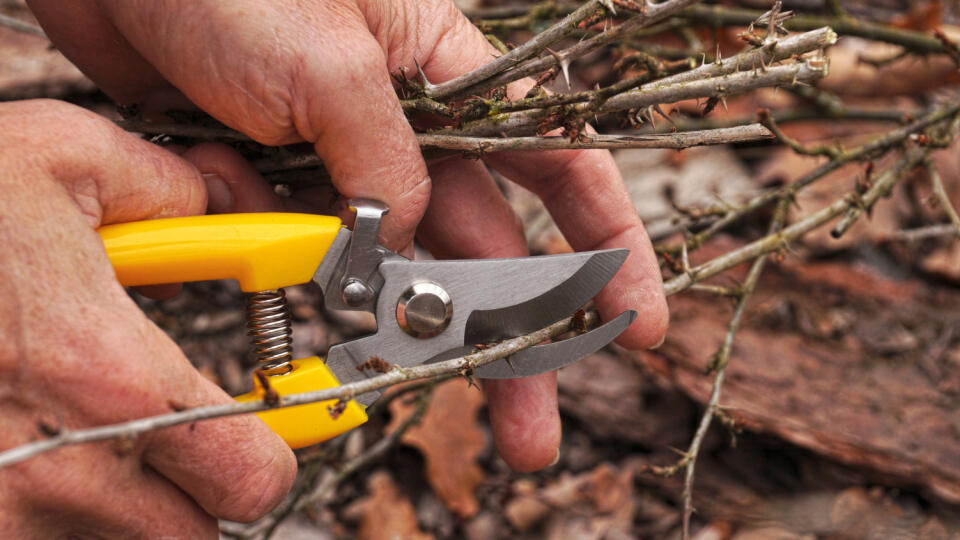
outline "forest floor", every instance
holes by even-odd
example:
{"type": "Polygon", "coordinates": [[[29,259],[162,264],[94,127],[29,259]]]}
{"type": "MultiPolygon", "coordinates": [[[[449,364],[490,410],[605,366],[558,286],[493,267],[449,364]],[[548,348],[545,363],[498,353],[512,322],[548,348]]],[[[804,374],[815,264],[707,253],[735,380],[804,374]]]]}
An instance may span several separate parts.
{"type": "MultiPolygon", "coordinates": [[[[707,435],[697,461],[693,499],[693,539],[706,540],[893,538],[960,539],[960,241],[903,241],[898,231],[936,221],[940,212],[929,204],[930,186],[920,177],[900,188],[839,241],[822,232],[811,235],[770,259],[736,338],[720,401],[722,414],[707,435]]],[[[322,484],[333,488],[311,494],[311,505],[282,519],[272,538],[543,538],[558,539],[680,538],[682,473],[666,477],[657,471],[676,462],[693,437],[713,384],[705,369],[725,336],[735,301],[692,290],[670,298],[671,326],[664,345],[653,351],[626,351],[614,345],[559,372],[563,442],[557,464],[532,475],[512,473],[493,449],[482,393],[459,378],[436,385],[425,408],[403,396],[374,411],[368,424],[331,444],[301,451],[301,490],[322,484]],[[415,413],[423,416],[384,455],[331,482],[339,470],[415,413]]],[[[734,203],[823,163],[765,143],[684,150],[621,150],[615,154],[637,207],[657,242],[679,238],[675,225],[677,210],[721,200],[734,203]]],[[[146,313],[178,343],[200,371],[234,395],[249,390],[253,367],[243,329],[243,297],[234,283],[191,283],[173,300],[156,301],[135,297],[146,313]]],[[[110,101],[43,39],[0,27],[0,100],[46,97],[65,99],[116,118],[110,101]]],[[[289,289],[297,356],[323,354],[331,344],[376,330],[371,317],[323,311],[319,290],[306,286],[289,289]]],[[[855,60],[863,51],[855,44],[832,49],[832,89],[864,90],[861,103],[908,99],[875,94],[878,87],[903,97],[904,78],[914,67],[894,65],[879,85],[876,72],[855,60]]],[[[534,196],[504,182],[503,188],[523,219],[533,253],[559,253],[569,249],[534,196]]],[[[795,212],[806,215],[845,193],[863,172],[862,164],[843,167],[798,199],[795,212]]],[[[814,121],[791,125],[791,135],[805,141],[866,137],[890,126],[814,121]]],[[[764,231],[769,214],[746,220],[690,255],[693,265],[743,245],[764,231]]],[[[960,151],[951,148],[935,157],[952,202],[960,205],[960,151]]],[[[719,115],[734,118],[789,98],[768,91],[731,102],[719,115]]],[[[940,83],[958,81],[955,68],[941,70],[927,65],[922,72],[940,83]]],[[[713,280],[716,285],[735,285],[746,276],[746,264],[713,280]]],[[[1,0],[0,12],[29,19],[20,0],[1,0]]],[[[227,534],[241,529],[225,523],[227,534]]]]}

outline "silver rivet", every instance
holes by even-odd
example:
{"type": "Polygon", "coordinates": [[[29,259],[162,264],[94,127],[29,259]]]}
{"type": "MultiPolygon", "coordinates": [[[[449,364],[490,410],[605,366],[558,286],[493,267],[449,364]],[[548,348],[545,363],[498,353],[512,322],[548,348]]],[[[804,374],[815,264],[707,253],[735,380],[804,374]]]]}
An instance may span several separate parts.
{"type": "Polygon", "coordinates": [[[411,285],[401,296],[398,301],[396,315],[399,326],[409,335],[419,338],[429,338],[440,334],[449,324],[452,317],[453,309],[451,298],[444,289],[435,283],[424,281],[411,285]]]}
{"type": "Polygon", "coordinates": [[[367,302],[373,298],[373,291],[364,283],[358,279],[348,279],[342,289],[342,298],[345,304],[352,307],[360,306],[367,302]]]}

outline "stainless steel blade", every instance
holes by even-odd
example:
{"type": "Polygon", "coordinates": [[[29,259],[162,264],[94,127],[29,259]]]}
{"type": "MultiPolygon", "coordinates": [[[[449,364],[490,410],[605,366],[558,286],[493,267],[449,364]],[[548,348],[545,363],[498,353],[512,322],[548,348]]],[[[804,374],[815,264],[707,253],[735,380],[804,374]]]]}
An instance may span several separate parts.
{"type": "Polygon", "coordinates": [[[505,359],[482,366],[474,370],[474,375],[479,378],[502,379],[526,377],[559,369],[583,358],[599,350],[611,342],[625,330],[636,319],[637,311],[629,310],[621,313],[618,317],[591,331],[562,341],[531,347],[509,357],[509,362],[505,359]]]}
{"type": "MultiPolygon", "coordinates": [[[[629,254],[629,249],[613,249],[582,254],[562,255],[558,257],[578,257],[574,259],[567,259],[571,264],[575,261],[581,266],[573,275],[537,297],[521,302],[516,297],[504,298],[506,307],[486,310],[475,309],[466,323],[464,345],[490,342],[526,334],[547,326],[571,314],[599,292],[617,272],[629,254]]],[[[536,279],[551,279],[557,274],[543,267],[536,279]]],[[[531,260],[542,261],[546,258],[538,257],[531,260]]],[[[491,291],[495,296],[498,291],[491,291]]]]}

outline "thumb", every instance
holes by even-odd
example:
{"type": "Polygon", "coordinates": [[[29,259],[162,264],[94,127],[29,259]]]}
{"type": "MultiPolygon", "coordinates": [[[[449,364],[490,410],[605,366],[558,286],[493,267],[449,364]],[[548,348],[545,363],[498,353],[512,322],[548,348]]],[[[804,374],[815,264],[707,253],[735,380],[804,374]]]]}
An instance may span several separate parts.
{"type": "Polygon", "coordinates": [[[16,126],[15,132],[5,134],[8,148],[30,148],[33,163],[39,164],[45,174],[55,180],[73,200],[93,228],[109,224],[163,217],[202,214],[206,206],[206,190],[198,170],[189,163],[170,152],[124,131],[105,118],[84,109],[62,102],[50,100],[33,100],[4,104],[0,117],[4,124],[16,126]]]}

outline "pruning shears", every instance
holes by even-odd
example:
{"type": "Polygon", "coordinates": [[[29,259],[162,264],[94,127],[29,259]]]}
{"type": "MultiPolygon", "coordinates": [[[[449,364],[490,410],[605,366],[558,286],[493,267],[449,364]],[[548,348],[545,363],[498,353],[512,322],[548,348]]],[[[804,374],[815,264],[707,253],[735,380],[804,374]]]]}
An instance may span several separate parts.
{"type": "MultiPolygon", "coordinates": [[[[401,369],[468,354],[475,345],[528,334],[570,315],[598,293],[616,273],[629,253],[624,249],[507,259],[432,261],[412,261],[378,244],[379,223],[388,210],[381,202],[354,198],[349,203],[357,218],[351,231],[336,217],[286,213],[231,214],[161,219],[106,226],[98,230],[121,285],[132,286],[234,278],[247,295],[247,327],[253,349],[261,364],[260,373],[269,377],[268,387],[281,396],[332,387],[378,375],[370,360],[382,358],[401,369]],[[326,357],[292,358],[291,320],[282,288],[312,281],[322,288],[326,309],[367,311],[376,315],[376,333],[331,346],[326,357]]],[[[382,394],[373,390],[346,402],[330,401],[264,411],[257,414],[294,449],[318,443],[357,427],[367,420],[365,409],[382,394]],[[334,406],[340,414],[329,413],[334,406]]],[[[637,316],[628,310],[602,326],[563,341],[537,345],[473,371],[478,378],[524,377],[558,369],[601,349],[619,335],[637,316]]],[[[259,377],[252,392],[235,398],[239,401],[262,400],[267,391],[259,377]]]]}

